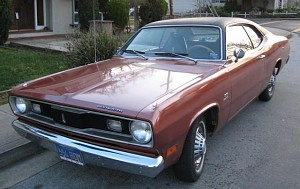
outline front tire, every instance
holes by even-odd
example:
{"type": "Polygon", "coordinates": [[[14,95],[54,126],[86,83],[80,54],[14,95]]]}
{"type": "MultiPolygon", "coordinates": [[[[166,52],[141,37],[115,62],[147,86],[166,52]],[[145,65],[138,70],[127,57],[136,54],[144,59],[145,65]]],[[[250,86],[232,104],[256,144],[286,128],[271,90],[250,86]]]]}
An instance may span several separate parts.
{"type": "Polygon", "coordinates": [[[197,181],[200,176],[202,172],[206,153],[206,125],[205,118],[202,116],[196,120],[190,129],[190,130],[187,136],[181,156],[176,165],[175,163],[174,169],[176,177],[183,181],[189,182],[193,182],[197,181]]]}
{"type": "Polygon", "coordinates": [[[267,86],[265,90],[260,94],[258,98],[260,99],[258,100],[264,101],[268,101],[273,97],[275,89],[276,79],[276,69],[274,69],[272,74],[270,78],[267,86]]]}

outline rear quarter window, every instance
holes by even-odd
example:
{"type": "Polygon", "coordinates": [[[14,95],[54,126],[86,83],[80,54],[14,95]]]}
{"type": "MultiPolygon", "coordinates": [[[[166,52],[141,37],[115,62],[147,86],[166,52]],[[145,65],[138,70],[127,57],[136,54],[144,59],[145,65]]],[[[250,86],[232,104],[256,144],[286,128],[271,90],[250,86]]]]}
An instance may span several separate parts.
{"type": "Polygon", "coordinates": [[[263,35],[255,28],[251,26],[246,26],[248,25],[244,26],[244,28],[249,36],[249,37],[251,40],[254,48],[257,48],[261,43],[263,39],[263,35]]]}

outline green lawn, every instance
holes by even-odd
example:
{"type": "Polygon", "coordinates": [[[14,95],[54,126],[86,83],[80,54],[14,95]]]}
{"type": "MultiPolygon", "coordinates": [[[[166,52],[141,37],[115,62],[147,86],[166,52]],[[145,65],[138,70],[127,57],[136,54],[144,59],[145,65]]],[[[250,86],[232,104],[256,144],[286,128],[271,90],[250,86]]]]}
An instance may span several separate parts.
{"type": "Polygon", "coordinates": [[[9,49],[0,48],[0,91],[9,90],[14,86],[23,82],[27,81],[67,69],[68,69],[70,64],[68,60],[64,56],[63,54],[54,53],[46,52],[39,52],[31,50],[9,49]]]}

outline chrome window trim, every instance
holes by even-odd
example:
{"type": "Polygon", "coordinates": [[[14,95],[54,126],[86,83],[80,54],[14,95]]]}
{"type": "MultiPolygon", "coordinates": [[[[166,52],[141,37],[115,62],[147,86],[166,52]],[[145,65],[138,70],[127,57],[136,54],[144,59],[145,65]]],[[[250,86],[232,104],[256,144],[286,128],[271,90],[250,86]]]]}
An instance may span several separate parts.
{"type": "MultiPolygon", "coordinates": [[[[207,59],[197,59],[195,60],[210,61],[224,61],[224,56],[223,58],[224,53],[223,48],[222,42],[223,44],[223,31],[221,27],[220,26],[212,25],[204,24],[206,25],[198,24],[173,24],[171,25],[165,24],[161,25],[149,26],[145,26],[138,30],[135,35],[130,38],[127,42],[131,41],[142,29],[153,28],[170,27],[211,27],[219,29],[220,35],[220,41],[221,51],[221,55],[220,59],[213,60],[207,59]]],[[[127,43],[123,45],[126,46],[127,44],[127,43]]],[[[122,46],[121,50],[123,48],[122,46]]]]}

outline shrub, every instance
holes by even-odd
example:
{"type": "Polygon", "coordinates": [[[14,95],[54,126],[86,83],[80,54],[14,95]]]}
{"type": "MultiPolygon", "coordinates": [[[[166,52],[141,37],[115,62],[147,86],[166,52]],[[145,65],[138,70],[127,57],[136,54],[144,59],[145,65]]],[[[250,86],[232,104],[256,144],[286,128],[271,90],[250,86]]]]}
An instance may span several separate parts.
{"type": "Polygon", "coordinates": [[[110,1],[108,0],[98,0],[99,4],[99,11],[103,13],[103,16],[105,20],[108,20],[107,13],[107,7],[106,7],[108,2],[110,1]]]}
{"type": "Polygon", "coordinates": [[[95,19],[99,19],[99,5],[97,0],[79,0],[78,3],[78,14],[80,26],[80,30],[83,31],[88,31],[89,29],[89,20],[93,20],[94,15],[93,14],[93,9],[95,13],[95,19]],[[93,8],[94,6],[94,10],[93,8]]]}
{"type": "MultiPolygon", "coordinates": [[[[92,63],[95,61],[95,54],[94,37],[94,33],[92,32],[77,32],[79,33],[71,34],[67,38],[71,41],[67,43],[67,48],[69,51],[68,55],[68,59],[72,62],[72,66],[74,67],[92,63]]],[[[109,34],[103,33],[95,33],[96,43],[97,48],[96,52],[97,56],[96,60],[99,61],[111,58],[113,55],[117,47],[119,47],[122,43],[122,41],[120,37],[113,36],[109,34]]]]}
{"type": "Polygon", "coordinates": [[[0,3],[0,45],[2,45],[7,41],[9,34],[9,30],[11,26],[11,1],[9,0],[1,0],[0,3]]]}
{"type": "Polygon", "coordinates": [[[168,9],[168,5],[166,1],[164,0],[146,0],[140,7],[140,12],[139,12],[141,20],[142,20],[141,23],[140,27],[141,27],[151,22],[157,21],[162,19],[166,14],[168,9]]]}
{"type": "Polygon", "coordinates": [[[107,19],[115,21],[114,22],[114,26],[119,29],[122,30],[127,26],[129,18],[129,10],[127,1],[123,0],[112,0],[108,2],[107,1],[106,7],[107,15],[107,19]]]}
{"type": "Polygon", "coordinates": [[[224,17],[230,17],[231,15],[231,13],[225,11],[225,8],[222,6],[216,6],[215,9],[219,16],[224,17]]]}

